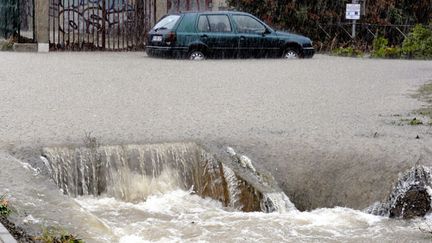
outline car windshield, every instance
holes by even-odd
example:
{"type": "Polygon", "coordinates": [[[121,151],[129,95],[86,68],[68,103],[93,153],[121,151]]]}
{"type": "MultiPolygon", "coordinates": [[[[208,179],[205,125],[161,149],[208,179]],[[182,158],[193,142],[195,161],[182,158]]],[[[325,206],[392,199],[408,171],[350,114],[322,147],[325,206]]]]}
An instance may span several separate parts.
{"type": "Polygon", "coordinates": [[[154,26],[154,30],[163,29],[172,29],[180,17],[179,15],[168,15],[162,19],[154,26]]]}

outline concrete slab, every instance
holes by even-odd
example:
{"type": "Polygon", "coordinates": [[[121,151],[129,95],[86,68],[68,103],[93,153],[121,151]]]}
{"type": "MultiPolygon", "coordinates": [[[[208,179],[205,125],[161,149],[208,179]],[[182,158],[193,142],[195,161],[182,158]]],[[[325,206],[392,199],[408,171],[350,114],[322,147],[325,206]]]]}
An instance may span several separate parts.
{"type": "Polygon", "coordinates": [[[0,223],[0,243],[17,243],[17,242],[12,236],[6,228],[0,223]]]}
{"type": "Polygon", "coordinates": [[[38,50],[38,44],[36,43],[15,43],[13,46],[13,50],[16,52],[37,52],[38,50]]]}
{"type": "Polygon", "coordinates": [[[37,50],[39,52],[45,53],[49,52],[49,44],[47,43],[38,43],[37,50]]]}

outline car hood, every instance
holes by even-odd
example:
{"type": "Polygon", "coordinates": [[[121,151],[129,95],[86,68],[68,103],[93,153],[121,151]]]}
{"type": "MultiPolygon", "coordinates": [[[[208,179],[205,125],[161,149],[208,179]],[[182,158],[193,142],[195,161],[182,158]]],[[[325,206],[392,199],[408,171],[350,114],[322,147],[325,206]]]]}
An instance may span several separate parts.
{"type": "Polygon", "coordinates": [[[287,32],[277,31],[274,32],[280,37],[285,38],[290,40],[294,40],[301,43],[311,43],[311,40],[307,37],[300,35],[287,32]]]}

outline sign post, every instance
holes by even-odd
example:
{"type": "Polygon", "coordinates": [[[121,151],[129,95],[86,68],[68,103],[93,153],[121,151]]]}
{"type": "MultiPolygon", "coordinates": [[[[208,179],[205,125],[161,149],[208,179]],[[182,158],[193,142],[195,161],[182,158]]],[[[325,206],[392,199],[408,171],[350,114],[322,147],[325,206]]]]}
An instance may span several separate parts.
{"type": "Polygon", "coordinates": [[[360,19],[361,9],[361,4],[358,4],[358,0],[352,0],[352,4],[347,4],[346,7],[346,19],[348,20],[352,20],[352,38],[354,39],[356,36],[356,21],[360,19]]]}

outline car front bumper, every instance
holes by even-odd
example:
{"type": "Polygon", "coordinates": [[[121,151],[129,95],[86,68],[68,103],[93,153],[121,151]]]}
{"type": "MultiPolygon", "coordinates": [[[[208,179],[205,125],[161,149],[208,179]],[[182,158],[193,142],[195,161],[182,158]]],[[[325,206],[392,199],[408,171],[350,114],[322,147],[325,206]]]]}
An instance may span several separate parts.
{"type": "Polygon", "coordinates": [[[304,47],[303,50],[303,57],[305,58],[309,58],[313,57],[313,56],[315,53],[315,49],[312,47],[304,47]]]}

